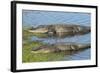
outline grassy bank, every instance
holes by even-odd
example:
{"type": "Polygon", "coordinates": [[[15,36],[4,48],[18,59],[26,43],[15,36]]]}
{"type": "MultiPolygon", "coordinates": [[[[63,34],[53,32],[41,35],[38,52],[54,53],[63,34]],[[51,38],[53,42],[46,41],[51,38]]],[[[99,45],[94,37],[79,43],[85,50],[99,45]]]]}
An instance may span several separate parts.
{"type": "MultiPolygon", "coordinates": [[[[28,32],[27,30],[23,30],[23,42],[22,55],[22,60],[24,63],[31,62],[40,62],[53,61],[61,60],[63,58],[64,54],[62,53],[37,53],[37,54],[32,52],[32,49],[36,48],[42,45],[44,45],[44,43],[36,41],[32,41],[31,42],[30,37],[34,35],[33,34],[28,32]]],[[[40,35],[42,34],[37,34],[36,35],[41,37],[42,36],[46,36],[44,34],[40,35]]]]}
{"type": "Polygon", "coordinates": [[[23,45],[22,54],[23,62],[41,62],[50,61],[54,61],[61,60],[61,58],[65,55],[62,53],[37,53],[37,54],[32,52],[32,48],[35,48],[40,46],[44,44],[43,43],[37,42],[30,42],[32,43],[25,44],[23,45]]]}

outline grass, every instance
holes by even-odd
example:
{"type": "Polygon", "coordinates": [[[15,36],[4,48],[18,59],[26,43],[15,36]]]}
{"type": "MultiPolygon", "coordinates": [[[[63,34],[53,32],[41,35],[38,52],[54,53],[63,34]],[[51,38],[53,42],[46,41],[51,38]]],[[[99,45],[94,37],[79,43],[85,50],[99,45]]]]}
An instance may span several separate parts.
{"type": "Polygon", "coordinates": [[[39,38],[44,38],[48,37],[48,35],[44,33],[32,33],[33,35],[39,38]]]}
{"type": "MultiPolygon", "coordinates": [[[[37,54],[32,52],[32,48],[36,48],[42,45],[46,45],[44,43],[37,41],[32,41],[31,42],[30,37],[34,35],[33,34],[28,32],[27,30],[23,30],[23,42],[22,55],[22,62],[26,63],[29,62],[27,63],[32,62],[41,62],[54,61],[61,60],[64,56],[64,54],[62,53],[37,53],[37,54]]],[[[35,34],[39,36],[44,36],[44,34],[35,34]]]]}
{"type": "Polygon", "coordinates": [[[32,48],[35,48],[45,44],[38,42],[30,42],[32,43],[28,43],[23,45],[22,54],[22,60],[24,63],[27,62],[41,62],[50,61],[54,61],[61,60],[64,56],[64,54],[62,53],[37,53],[37,54],[32,52],[32,48]]]}

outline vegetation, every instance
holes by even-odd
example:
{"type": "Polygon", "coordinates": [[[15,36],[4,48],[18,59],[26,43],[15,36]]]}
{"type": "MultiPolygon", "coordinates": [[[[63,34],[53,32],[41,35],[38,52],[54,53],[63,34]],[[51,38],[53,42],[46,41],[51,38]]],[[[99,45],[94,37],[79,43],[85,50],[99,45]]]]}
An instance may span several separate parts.
{"type": "Polygon", "coordinates": [[[39,38],[44,38],[48,37],[48,35],[44,33],[45,34],[39,33],[33,33],[33,35],[39,38]]]}
{"type": "MultiPolygon", "coordinates": [[[[45,45],[45,43],[37,41],[31,41],[30,38],[31,36],[32,38],[33,34],[28,32],[27,30],[23,30],[23,42],[22,55],[22,62],[26,63],[29,62],[40,62],[51,61],[55,61],[60,60],[64,57],[64,53],[59,53],[61,54],[57,53],[37,53],[37,54],[32,52],[32,49],[38,47],[42,45],[45,45]]],[[[45,36],[40,34],[39,34],[35,34],[39,36],[45,36]]]]}

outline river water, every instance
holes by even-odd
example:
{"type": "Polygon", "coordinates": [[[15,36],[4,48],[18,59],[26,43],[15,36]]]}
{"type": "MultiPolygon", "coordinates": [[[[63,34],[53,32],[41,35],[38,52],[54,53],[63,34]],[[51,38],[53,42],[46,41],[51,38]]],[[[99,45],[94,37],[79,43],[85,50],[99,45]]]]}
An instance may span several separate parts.
{"type": "MultiPolygon", "coordinates": [[[[91,24],[91,14],[87,13],[81,13],[83,12],[78,13],[74,12],[59,12],[43,11],[35,11],[23,10],[23,26],[31,26],[36,27],[40,25],[45,25],[52,24],[56,25],[54,24],[61,24],[59,23],[64,24],[62,23],[67,24],[71,24],[71,25],[73,24],[85,26],[90,26],[91,24]]],[[[91,43],[91,33],[87,33],[89,34],[81,35],[74,36],[61,38],[56,37],[52,37],[40,38],[36,36],[32,36],[31,39],[33,41],[40,41],[45,43],[52,44],[59,42],[71,42],[82,43],[86,43],[84,44],[88,43],[91,43]]],[[[92,49],[88,48],[86,50],[73,54],[69,56],[66,56],[62,59],[64,60],[68,60],[69,57],[69,60],[86,60],[91,58],[91,50],[92,49]]]]}

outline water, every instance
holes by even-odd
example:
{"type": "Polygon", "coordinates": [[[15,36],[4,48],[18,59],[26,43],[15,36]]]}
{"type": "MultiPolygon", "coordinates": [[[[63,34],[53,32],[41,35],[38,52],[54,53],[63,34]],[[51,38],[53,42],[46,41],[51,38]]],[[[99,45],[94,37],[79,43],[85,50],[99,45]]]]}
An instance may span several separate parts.
{"type": "Polygon", "coordinates": [[[90,59],[90,48],[87,48],[89,49],[79,52],[75,53],[69,56],[63,58],[63,60],[86,60],[90,59]]]}
{"type": "MultiPolygon", "coordinates": [[[[32,26],[36,27],[40,25],[42,25],[55,24],[53,25],[62,23],[67,24],[74,24],[79,25],[90,26],[91,24],[91,14],[89,13],[84,13],[80,12],[82,13],[68,12],[58,12],[42,11],[35,11],[23,10],[23,26],[32,26]]],[[[40,38],[36,36],[32,36],[31,39],[33,41],[39,41],[50,44],[54,44],[58,42],[69,42],[84,43],[89,43],[91,42],[90,38],[91,40],[91,33],[83,35],[82,35],[70,37],[60,38],[56,37],[52,37],[40,38]]],[[[68,56],[66,56],[62,59],[65,60],[69,60],[67,59],[72,60],[83,60],[90,59],[91,57],[91,49],[86,49],[86,50],[79,52],[75,54],[68,56]]]]}
{"type": "Polygon", "coordinates": [[[84,43],[90,43],[91,39],[90,41],[90,33],[88,34],[82,35],[70,37],[62,38],[53,37],[39,38],[35,36],[32,36],[31,40],[35,41],[39,41],[50,44],[54,44],[58,42],[58,43],[61,42],[71,42],[84,43]]]}

